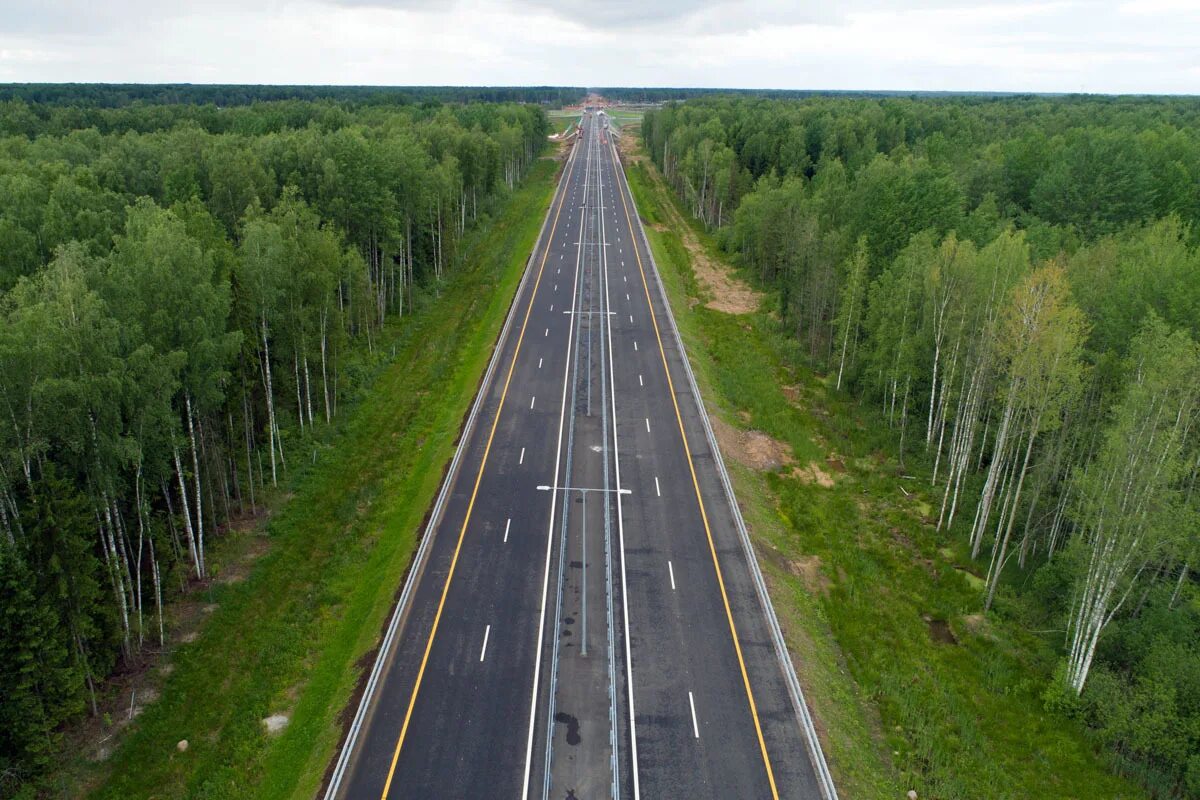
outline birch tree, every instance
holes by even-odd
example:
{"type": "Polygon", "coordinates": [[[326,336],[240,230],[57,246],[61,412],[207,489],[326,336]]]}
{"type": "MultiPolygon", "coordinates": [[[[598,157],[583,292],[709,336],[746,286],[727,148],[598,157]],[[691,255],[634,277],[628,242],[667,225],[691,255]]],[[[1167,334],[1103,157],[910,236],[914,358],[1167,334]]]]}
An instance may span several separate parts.
{"type": "Polygon", "coordinates": [[[1067,638],[1067,660],[1063,680],[1075,694],[1083,692],[1102,632],[1127,601],[1149,563],[1162,548],[1198,522],[1195,512],[1183,503],[1184,488],[1181,484],[1191,468],[1186,454],[1200,402],[1200,347],[1183,331],[1171,331],[1162,321],[1153,316],[1133,341],[1129,361],[1129,379],[1122,397],[1113,409],[1096,461],[1074,475],[1078,502],[1074,512],[1083,567],[1073,591],[1067,638]]]}

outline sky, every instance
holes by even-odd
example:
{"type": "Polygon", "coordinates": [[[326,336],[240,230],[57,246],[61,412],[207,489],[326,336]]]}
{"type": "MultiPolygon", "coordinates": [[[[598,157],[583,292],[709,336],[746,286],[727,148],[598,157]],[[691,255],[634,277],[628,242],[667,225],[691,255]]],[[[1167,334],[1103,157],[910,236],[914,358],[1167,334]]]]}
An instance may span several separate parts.
{"type": "Polygon", "coordinates": [[[168,82],[284,84],[649,86],[857,90],[1004,91],[1200,94],[1200,0],[893,0],[467,0],[204,0],[0,0],[0,82],[168,82]]]}

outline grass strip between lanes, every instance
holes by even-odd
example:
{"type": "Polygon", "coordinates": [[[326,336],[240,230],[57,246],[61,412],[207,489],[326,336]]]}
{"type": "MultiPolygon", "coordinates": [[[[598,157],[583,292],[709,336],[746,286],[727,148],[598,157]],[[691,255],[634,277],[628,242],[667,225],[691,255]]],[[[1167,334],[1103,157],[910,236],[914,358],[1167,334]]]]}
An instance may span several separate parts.
{"type": "Polygon", "coordinates": [[[312,798],[342,735],[342,717],[362,671],[367,670],[433,500],[553,194],[556,162],[541,159],[495,220],[472,234],[463,261],[434,298],[397,322],[379,345],[394,353],[318,451],[316,463],[293,476],[293,492],[267,526],[271,548],[242,583],[215,583],[205,598],[216,606],[196,641],[177,649],[160,699],[148,707],[125,742],[105,765],[82,768],[81,782],[93,784],[95,798],[312,798]],[[287,729],[273,739],[265,734],[262,719],[278,712],[291,717],[287,729]],[[185,753],[175,750],[180,739],[190,741],[185,753]]]}

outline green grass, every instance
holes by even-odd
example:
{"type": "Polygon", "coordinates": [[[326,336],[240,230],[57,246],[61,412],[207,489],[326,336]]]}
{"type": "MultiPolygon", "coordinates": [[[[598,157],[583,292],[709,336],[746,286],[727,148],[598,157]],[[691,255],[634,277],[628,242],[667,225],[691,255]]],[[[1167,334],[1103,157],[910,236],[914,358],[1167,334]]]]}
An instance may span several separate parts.
{"type": "MultiPolygon", "coordinates": [[[[910,459],[902,471],[897,464],[895,435],[871,409],[865,409],[802,366],[803,360],[766,303],[757,314],[731,316],[688,301],[703,296],[694,278],[688,252],[675,232],[647,230],[652,247],[707,404],[730,425],[762,431],[790,445],[800,466],[816,462],[837,481],[827,488],[794,476],[789,466],[767,474],[731,464],[731,474],[840,791],[843,798],[896,798],[912,787],[924,798],[1141,798],[1146,792],[1115,776],[1076,723],[1045,711],[1040,697],[1055,662],[1055,638],[1038,638],[997,615],[982,617],[978,580],[960,567],[969,563],[954,535],[935,532],[924,520],[941,496],[929,487],[927,466],[910,459]],[[926,618],[946,622],[959,643],[937,643],[926,618]],[[831,456],[846,464],[842,474],[825,462],[831,456]]],[[[669,204],[685,214],[647,165],[628,170],[642,217],[670,225],[669,204]]],[[[709,236],[695,229],[712,258],[721,258],[709,236]]]]}
{"type": "Polygon", "coordinates": [[[475,233],[464,262],[433,301],[396,324],[390,333],[395,355],[348,412],[315,465],[295,477],[294,494],[267,526],[272,546],[243,583],[214,585],[209,601],[218,604],[196,641],[177,650],[160,699],[149,706],[128,738],[98,774],[83,776],[97,798],[312,798],[341,737],[341,718],[360,674],[366,667],[413,552],[418,533],[452,453],[462,420],[472,400],[551,198],[555,164],[543,159],[493,224],[475,233]],[[268,740],[259,720],[276,712],[292,715],[284,734],[268,740]],[[179,754],[174,745],[187,738],[191,747],[179,754]]]}

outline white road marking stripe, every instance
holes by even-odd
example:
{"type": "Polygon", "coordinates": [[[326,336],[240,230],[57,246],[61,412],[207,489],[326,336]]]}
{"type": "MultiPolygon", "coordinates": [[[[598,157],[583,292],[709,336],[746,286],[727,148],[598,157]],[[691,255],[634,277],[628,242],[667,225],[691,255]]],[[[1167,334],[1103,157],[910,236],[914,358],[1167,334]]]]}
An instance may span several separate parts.
{"type": "MultiPolygon", "coordinates": [[[[529,792],[538,691],[540,678],[541,658],[544,637],[555,515],[558,492],[553,492],[547,534],[547,545],[543,570],[543,586],[540,604],[535,663],[531,693],[525,766],[520,798],[527,798],[529,792]]],[[[565,358],[562,394],[560,409],[560,419],[552,483],[558,484],[562,450],[568,380],[571,362],[570,358],[565,358]]],[[[576,307],[582,252],[580,247],[577,252],[576,270],[572,292],[572,312],[576,307]]],[[[570,353],[573,340],[574,326],[569,326],[566,352],[570,353]]],[[[635,771],[635,800],[637,800],[637,779],[635,771]]],[[[623,586],[622,596],[628,596],[623,586]]],[[[630,698],[631,715],[633,702],[630,698]]],[[[585,212],[581,212],[581,223],[585,212]]],[[[628,631],[628,619],[625,627],[628,631]]]]}
{"type": "Polygon", "coordinates": [[[547,337],[548,337],[548,328],[546,328],[544,332],[544,338],[547,337]]]}
{"type": "Polygon", "coordinates": [[[634,342],[634,348],[636,352],[638,349],[638,345],[636,339],[634,342]]]}
{"type": "Polygon", "coordinates": [[[659,479],[656,475],[654,479],[656,490],[656,496],[661,497],[661,492],[659,483],[659,479]]]}
{"type": "Polygon", "coordinates": [[[629,319],[631,324],[633,323],[633,316],[631,315],[629,315],[629,319]]]}
{"type": "Polygon", "coordinates": [[[689,691],[689,703],[691,711],[694,735],[696,739],[699,739],[699,733],[693,695],[691,691],[689,691]]]}
{"type": "Polygon", "coordinates": [[[505,533],[504,532],[503,542],[507,543],[507,538],[508,538],[511,525],[511,518],[508,518],[506,522],[505,533]]]}
{"type": "Polygon", "coordinates": [[[668,559],[668,566],[669,570],[670,580],[672,591],[676,590],[675,578],[674,578],[672,562],[668,559]]]}
{"type": "Polygon", "coordinates": [[[534,407],[535,402],[536,398],[535,396],[531,396],[530,410],[531,408],[531,411],[534,407]]]}
{"type": "Polygon", "coordinates": [[[523,464],[523,460],[525,452],[525,448],[523,447],[520,452],[519,459],[519,465],[523,464]]]}
{"type": "Polygon", "coordinates": [[[644,386],[643,378],[642,374],[639,374],[639,386],[644,386]]]}
{"type": "Polygon", "coordinates": [[[650,431],[650,426],[648,418],[646,418],[645,421],[646,429],[649,434],[650,431]]]}
{"type": "Polygon", "coordinates": [[[553,312],[554,308],[554,304],[551,304],[550,307],[550,312],[553,312]]]}
{"type": "Polygon", "coordinates": [[[543,362],[543,358],[539,358],[538,369],[541,369],[542,367],[543,362]]]}
{"type": "Polygon", "coordinates": [[[490,635],[490,623],[486,628],[480,655],[479,661],[483,662],[485,658],[489,635],[490,635]]]}

